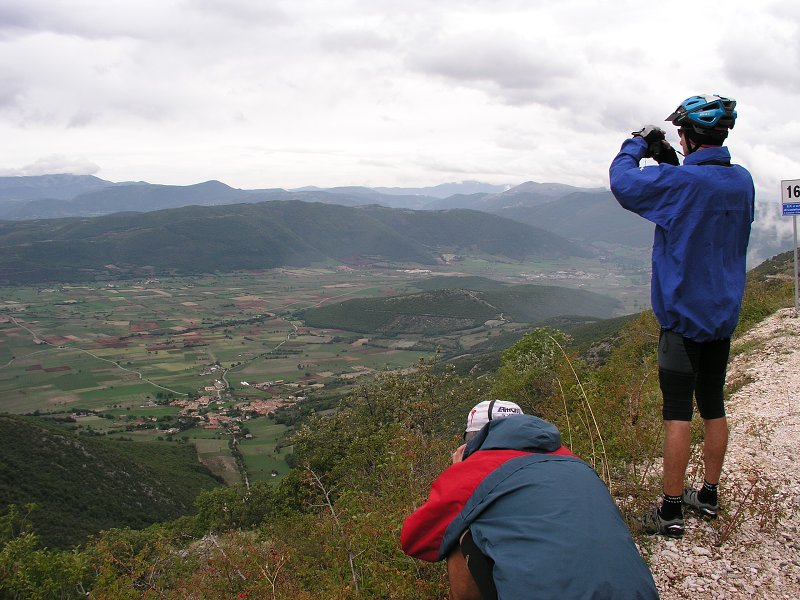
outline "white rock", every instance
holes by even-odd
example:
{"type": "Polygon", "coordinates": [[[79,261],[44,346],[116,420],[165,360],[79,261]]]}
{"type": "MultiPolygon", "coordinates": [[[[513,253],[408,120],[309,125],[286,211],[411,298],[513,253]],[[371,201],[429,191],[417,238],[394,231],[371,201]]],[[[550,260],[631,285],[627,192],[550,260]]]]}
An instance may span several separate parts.
{"type": "Polygon", "coordinates": [[[731,396],[727,403],[731,433],[721,486],[722,500],[728,512],[712,525],[691,517],[687,519],[687,533],[683,540],[659,541],[653,551],[651,563],[662,600],[706,599],[733,600],[757,600],[761,598],[800,599],[800,459],[800,346],[800,318],[793,317],[794,309],[785,309],[765,320],[734,343],[734,347],[744,343],[757,348],[734,356],[729,364],[729,381],[745,379],[749,382],[731,396]],[[773,498],[760,498],[761,506],[772,504],[786,516],[775,530],[763,530],[745,506],[726,543],[719,547],[712,546],[732,518],[750,484],[753,474],[772,482],[780,492],[773,498]]]}

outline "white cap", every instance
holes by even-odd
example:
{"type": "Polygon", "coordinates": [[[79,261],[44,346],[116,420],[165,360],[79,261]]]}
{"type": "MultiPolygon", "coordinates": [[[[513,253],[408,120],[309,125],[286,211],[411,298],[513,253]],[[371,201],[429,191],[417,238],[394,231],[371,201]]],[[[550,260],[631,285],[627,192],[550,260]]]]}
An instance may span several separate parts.
{"type": "Polygon", "coordinates": [[[524,414],[522,410],[516,403],[502,400],[487,400],[479,403],[468,414],[466,432],[475,432],[480,430],[484,425],[490,421],[504,418],[510,416],[524,414]]]}

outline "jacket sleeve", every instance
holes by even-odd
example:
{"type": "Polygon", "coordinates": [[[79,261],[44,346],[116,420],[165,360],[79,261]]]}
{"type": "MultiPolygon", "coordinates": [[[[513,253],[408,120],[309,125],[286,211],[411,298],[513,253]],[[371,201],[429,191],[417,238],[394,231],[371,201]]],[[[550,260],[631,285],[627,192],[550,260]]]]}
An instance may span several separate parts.
{"type": "Polygon", "coordinates": [[[664,164],[640,168],[639,163],[644,156],[647,146],[646,142],[640,137],[633,137],[624,141],[620,151],[612,162],[609,170],[611,191],[621,206],[667,229],[676,208],[673,204],[682,196],[675,193],[676,175],[680,167],[664,164]]]}
{"type": "Polygon", "coordinates": [[[433,483],[428,500],[405,520],[401,533],[401,547],[407,555],[431,562],[446,558],[446,552],[441,546],[445,531],[453,519],[460,513],[468,499],[485,477],[506,461],[530,453],[514,450],[490,450],[476,452],[466,460],[455,464],[444,471],[433,483]]]}

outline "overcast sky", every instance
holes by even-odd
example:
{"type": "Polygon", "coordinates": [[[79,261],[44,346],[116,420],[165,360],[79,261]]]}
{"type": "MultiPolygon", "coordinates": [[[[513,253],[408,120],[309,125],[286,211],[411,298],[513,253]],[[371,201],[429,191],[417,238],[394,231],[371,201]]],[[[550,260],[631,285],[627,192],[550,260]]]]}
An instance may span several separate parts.
{"type": "MultiPolygon", "coordinates": [[[[800,178],[800,34],[800,3],[795,0],[731,0],[711,3],[574,0],[0,0],[0,175],[30,175],[61,172],[92,174],[114,181],[142,180],[154,183],[189,184],[214,179],[243,188],[355,185],[378,186],[420,186],[467,179],[510,185],[531,181],[607,187],[607,169],[622,140],[635,128],[662,121],[686,96],[709,91],[737,98],[739,119],[728,143],[736,161],[752,169],[761,195],[778,198],[779,180],[800,178]]],[[[668,136],[677,145],[673,127],[668,136]]]]}

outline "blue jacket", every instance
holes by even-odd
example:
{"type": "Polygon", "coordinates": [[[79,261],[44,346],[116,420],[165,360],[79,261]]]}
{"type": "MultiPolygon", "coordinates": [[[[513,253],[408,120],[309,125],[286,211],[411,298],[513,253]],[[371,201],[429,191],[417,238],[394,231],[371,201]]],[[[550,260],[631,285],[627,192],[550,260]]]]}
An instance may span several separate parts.
{"type": "Polygon", "coordinates": [[[432,486],[429,500],[407,519],[402,532],[403,548],[408,554],[428,559],[445,558],[456,547],[463,530],[470,528],[473,539],[481,551],[494,561],[493,575],[499,599],[606,599],[610,600],[657,599],[658,595],[652,576],[633,543],[626,525],[608,491],[591,467],[561,446],[560,435],[555,426],[533,416],[525,415],[490,421],[468,445],[462,461],[447,469],[432,486]],[[447,520],[438,533],[437,520],[447,520]]]}
{"type": "Polygon", "coordinates": [[[661,165],[638,167],[648,145],[640,136],[625,141],[610,167],[610,184],[612,192],[621,206],[656,224],[652,256],[651,303],[661,327],[699,342],[729,338],[737,325],[745,284],[746,254],[754,212],[754,188],[751,174],[741,166],[730,164],[730,153],[726,147],[703,148],[685,157],[683,166],[661,165]]]}

